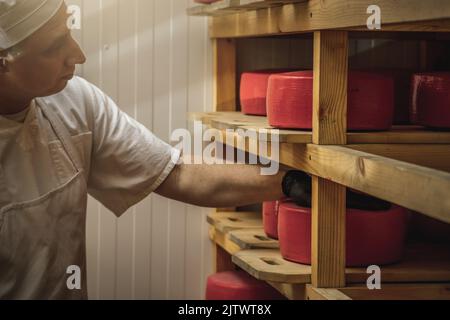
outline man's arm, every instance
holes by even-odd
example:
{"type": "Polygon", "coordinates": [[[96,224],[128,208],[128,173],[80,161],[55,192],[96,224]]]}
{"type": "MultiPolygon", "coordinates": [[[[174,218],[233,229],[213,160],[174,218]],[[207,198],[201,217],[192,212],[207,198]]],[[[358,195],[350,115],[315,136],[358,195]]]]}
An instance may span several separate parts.
{"type": "Polygon", "coordinates": [[[188,165],[184,164],[176,167],[161,186],[156,191],[156,193],[165,197],[175,200],[204,207],[230,207],[241,206],[280,199],[283,195],[281,186],[283,177],[286,172],[280,171],[277,175],[269,176],[260,175],[260,166],[242,165],[235,164],[231,165],[188,165]]]}

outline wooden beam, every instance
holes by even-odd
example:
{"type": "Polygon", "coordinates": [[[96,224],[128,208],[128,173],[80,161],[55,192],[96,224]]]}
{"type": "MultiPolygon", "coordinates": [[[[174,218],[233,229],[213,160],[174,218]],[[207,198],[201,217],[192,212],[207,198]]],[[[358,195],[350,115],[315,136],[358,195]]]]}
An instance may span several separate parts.
{"type": "MultiPolygon", "coordinates": [[[[314,33],[314,77],[313,100],[313,144],[335,144],[339,145],[346,144],[347,116],[348,39],[348,33],[344,31],[319,31],[314,33]]],[[[312,286],[331,288],[345,286],[345,242],[346,188],[315,175],[312,180],[312,286]]]]}
{"type": "Polygon", "coordinates": [[[381,8],[382,26],[380,32],[387,31],[448,32],[450,28],[450,3],[445,0],[430,0],[426,1],[420,0],[376,0],[369,2],[357,0],[327,0],[326,4],[321,0],[311,0],[307,2],[231,14],[213,18],[210,23],[210,36],[213,38],[258,36],[309,32],[332,29],[336,30],[371,31],[367,27],[367,20],[369,16],[367,9],[369,5],[377,5],[381,8]]]}
{"type": "Polygon", "coordinates": [[[337,289],[319,289],[315,288],[310,285],[306,286],[307,300],[450,300],[450,283],[420,283],[418,284],[384,284],[380,290],[370,290],[365,286],[353,286],[337,289]]]}
{"type": "Polygon", "coordinates": [[[215,244],[213,248],[214,248],[214,257],[213,264],[215,272],[235,271],[236,267],[232,262],[231,257],[232,256],[217,244],[215,244]]]}
{"type": "MultiPolygon", "coordinates": [[[[297,169],[372,195],[379,198],[395,203],[442,221],[450,223],[450,199],[447,194],[450,189],[450,177],[449,173],[402,161],[403,159],[425,165],[434,166],[442,170],[447,167],[446,161],[450,160],[448,146],[444,145],[418,145],[416,150],[424,152],[414,160],[414,145],[373,145],[321,146],[310,144],[302,144],[280,143],[279,157],[273,159],[286,166],[297,169]],[[382,155],[395,158],[390,159],[382,155]],[[426,157],[428,151],[430,156],[426,157]],[[367,173],[370,167],[370,174],[367,173]],[[359,149],[367,152],[358,151],[359,149]]],[[[226,136],[224,132],[221,142],[226,143],[226,136]]],[[[244,151],[249,152],[249,147],[247,142],[244,151]]],[[[272,149],[269,144],[268,149],[272,149]]]]}
{"type": "Polygon", "coordinates": [[[396,160],[407,162],[421,166],[443,171],[450,172],[450,145],[416,144],[418,145],[410,144],[365,144],[361,145],[347,145],[348,148],[371,154],[377,155],[396,160]]]}
{"type": "Polygon", "coordinates": [[[350,149],[346,147],[334,146],[300,145],[282,144],[280,148],[281,163],[346,186],[419,212],[439,220],[450,223],[450,199],[449,195],[450,185],[450,174],[445,172],[423,167],[408,163],[379,156],[350,149]]]}
{"type": "Polygon", "coordinates": [[[215,111],[236,111],[236,106],[237,91],[236,84],[236,45],[234,40],[230,39],[218,39],[214,41],[213,49],[214,53],[214,101],[215,111]]]}
{"type": "Polygon", "coordinates": [[[288,5],[281,8],[281,12],[280,29],[284,32],[295,32],[299,30],[318,30],[357,27],[366,27],[369,16],[367,12],[369,5],[377,5],[381,10],[382,24],[389,24],[408,23],[422,21],[445,19],[450,18],[450,3],[446,0],[430,0],[426,1],[418,0],[375,0],[371,1],[351,0],[327,0],[326,5],[321,0],[311,0],[308,2],[295,5],[288,5]]]}
{"type": "Polygon", "coordinates": [[[306,290],[307,300],[353,300],[347,296],[338,289],[330,289],[316,288],[310,285],[306,285],[306,290]]]}
{"type": "MultiPolygon", "coordinates": [[[[363,144],[383,144],[387,145],[398,144],[445,144],[450,145],[450,131],[445,131],[427,130],[426,128],[418,126],[393,126],[392,130],[377,132],[351,132],[347,133],[347,143],[356,145],[363,144]]],[[[261,130],[266,130],[271,128],[266,117],[252,116],[245,115],[239,112],[213,112],[209,113],[190,113],[191,120],[202,121],[204,124],[220,130],[233,129],[242,129],[258,133],[261,130]]],[[[312,143],[312,132],[299,130],[279,130],[277,136],[279,142],[307,144],[312,143]]]]}
{"type": "MultiPolygon", "coordinates": [[[[421,243],[408,243],[404,251],[403,261],[393,264],[381,266],[381,278],[383,284],[394,283],[437,282],[450,282],[450,252],[447,245],[443,244],[421,243]]],[[[260,280],[273,282],[295,284],[310,284],[312,279],[312,270],[311,266],[291,262],[283,258],[278,249],[253,249],[251,250],[242,250],[233,254],[233,262],[241,268],[260,280]]],[[[367,272],[367,268],[346,268],[346,279],[349,284],[356,283],[365,284],[370,276],[367,272]]]]}
{"type": "Polygon", "coordinates": [[[331,288],[345,286],[345,244],[346,227],[345,223],[346,213],[346,188],[340,185],[319,177],[313,176],[312,220],[312,283],[314,287],[331,288]]]}
{"type": "Polygon", "coordinates": [[[313,143],[318,144],[336,144],[341,145],[346,144],[347,118],[347,93],[348,71],[348,33],[344,31],[319,31],[314,33],[314,74],[313,97],[313,143]]]}

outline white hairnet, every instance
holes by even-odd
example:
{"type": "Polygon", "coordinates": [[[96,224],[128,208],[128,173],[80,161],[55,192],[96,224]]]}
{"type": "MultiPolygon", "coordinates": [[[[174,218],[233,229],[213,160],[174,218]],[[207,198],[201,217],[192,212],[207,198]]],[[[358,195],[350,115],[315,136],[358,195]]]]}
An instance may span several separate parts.
{"type": "Polygon", "coordinates": [[[63,0],[0,0],[0,50],[8,49],[14,46],[24,40],[35,32],[40,28],[54,16],[62,5],[63,0]]]}

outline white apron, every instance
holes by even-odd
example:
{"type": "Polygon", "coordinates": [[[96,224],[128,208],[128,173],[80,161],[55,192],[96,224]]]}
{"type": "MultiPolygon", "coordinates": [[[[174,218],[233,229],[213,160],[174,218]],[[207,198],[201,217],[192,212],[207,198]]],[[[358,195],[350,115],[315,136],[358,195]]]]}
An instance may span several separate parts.
{"type": "MultiPolygon", "coordinates": [[[[71,177],[68,181],[40,198],[21,203],[13,203],[0,209],[0,299],[87,299],[86,276],[85,235],[87,196],[87,184],[84,176],[82,163],[69,133],[57,116],[46,104],[43,99],[37,99],[37,103],[50,123],[64,150],[64,154],[73,165],[72,169],[61,166],[60,170],[64,170],[63,174],[71,177]],[[81,271],[81,290],[69,289],[67,281],[73,273],[67,273],[69,266],[77,266],[81,271]]],[[[53,157],[60,157],[55,151],[50,148],[53,157]]]]}

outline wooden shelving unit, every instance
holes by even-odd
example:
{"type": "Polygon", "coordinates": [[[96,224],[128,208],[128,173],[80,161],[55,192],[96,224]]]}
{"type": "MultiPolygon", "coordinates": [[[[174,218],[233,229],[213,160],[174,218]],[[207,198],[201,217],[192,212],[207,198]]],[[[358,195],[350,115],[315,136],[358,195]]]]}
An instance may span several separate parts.
{"type": "Polygon", "coordinates": [[[383,289],[377,292],[368,290],[364,284],[368,277],[365,269],[345,268],[345,191],[347,187],[358,190],[422,213],[450,224],[450,131],[432,131],[416,126],[396,126],[385,132],[347,132],[347,77],[349,66],[349,34],[356,32],[372,36],[388,32],[397,38],[420,39],[420,64],[422,69],[426,69],[429,56],[425,39],[448,39],[450,28],[450,2],[439,0],[422,1],[418,0],[328,0],[324,6],[321,0],[297,1],[237,1],[229,0],[190,9],[189,14],[210,16],[210,35],[214,42],[214,102],[216,113],[192,114],[192,120],[197,120],[224,133],[223,144],[240,141],[240,150],[252,152],[251,145],[260,143],[259,135],[243,137],[226,129],[242,129],[257,133],[272,129],[264,117],[245,116],[239,113],[237,105],[239,70],[238,42],[251,37],[292,37],[307,33],[313,33],[313,66],[314,72],[313,131],[279,130],[275,137],[281,142],[279,163],[310,173],[313,177],[312,238],[312,266],[304,266],[283,260],[277,248],[279,243],[266,238],[262,230],[260,218],[248,213],[234,212],[216,212],[209,217],[211,239],[216,243],[216,266],[218,271],[240,267],[259,279],[267,281],[290,299],[427,299],[431,298],[450,299],[448,292],[450,280],[450,244],[409,243],[403,262],[382,268],[383,289]],[[382,12],[382,30],[374,32],[366,28],[368,5],[378,5],[382,12]]]}

